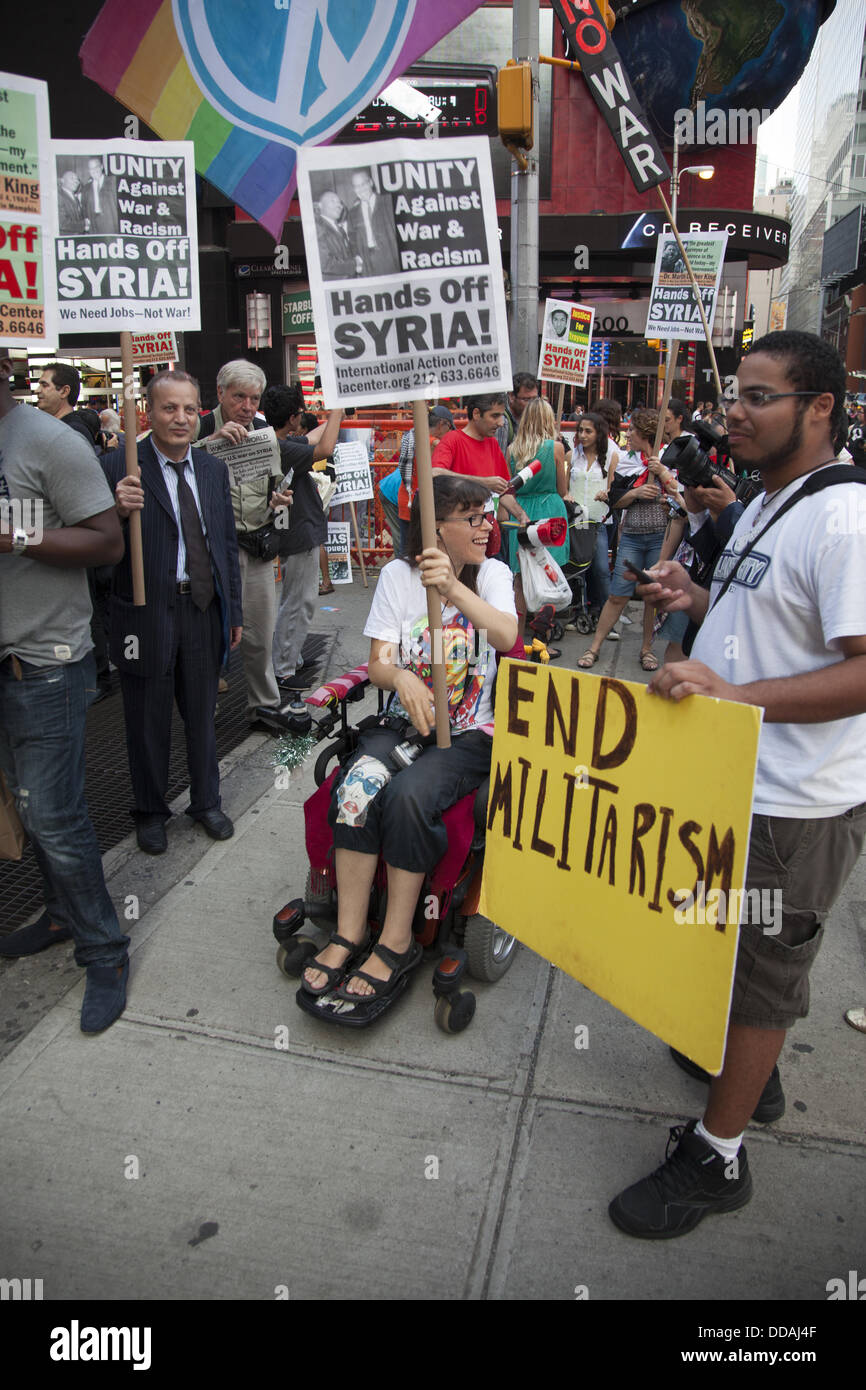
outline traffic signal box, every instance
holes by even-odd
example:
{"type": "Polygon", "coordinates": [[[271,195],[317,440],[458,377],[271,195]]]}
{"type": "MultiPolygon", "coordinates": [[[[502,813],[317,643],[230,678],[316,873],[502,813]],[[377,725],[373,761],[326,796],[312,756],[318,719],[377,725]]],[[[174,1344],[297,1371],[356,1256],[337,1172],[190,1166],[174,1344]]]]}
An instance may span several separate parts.
{"type": "Polygon", "coordinates": [[[497,94],[499,134],[505,144],[531,149],[534,142],[534,125],[532,79],[532,71],[530,62],[511,62],[498,72],[497,94]]]}

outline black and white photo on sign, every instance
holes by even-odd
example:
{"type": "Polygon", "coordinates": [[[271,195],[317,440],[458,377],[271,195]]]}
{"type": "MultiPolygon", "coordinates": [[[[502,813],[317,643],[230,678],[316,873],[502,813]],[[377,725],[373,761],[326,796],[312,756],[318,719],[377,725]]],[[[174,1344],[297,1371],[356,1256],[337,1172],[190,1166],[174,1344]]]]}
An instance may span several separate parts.
{"type": "Polygon", "coordinates": [[[545,336],[549,338],[563,338],[567,336],[570,320],[570,314],[568,310],[563,308],[553,308],[548,315],[548,321],[545,328],[545,336]]]}
{"type": "Polygon", "coordinates": [[[188,142],[111,141],[53,141],[56,187],[58,233],[55,240],[56,290],[61,332],[88,332],[101,327],[135,332],[164,328],[200,329],[194,149],[188,142]]]}
{"type": "Polygon", "coordinates": [[[323,278],[329,280],[389,275],[401,271],[392,197],[378,189],[375,171],[368,166],[310,178],[316,214],[316,230],[323,278]]]}
{"type": "Polygon", "coordinates": [[[481,138],[429,142],[399,141],[349,147],[304,147],[298,154],[298,186],[314,316],[316,324],[323,394],[329,406],[434,398],[509,386],[511,369],[498,228],[488,141],[481,138]]]}
{"type": "Polygon", "coordinates": [[[336,584],[352,583],[350,560],[350,522],[329,522],[326,545],[329,573],[332,582],[336,584]]]}

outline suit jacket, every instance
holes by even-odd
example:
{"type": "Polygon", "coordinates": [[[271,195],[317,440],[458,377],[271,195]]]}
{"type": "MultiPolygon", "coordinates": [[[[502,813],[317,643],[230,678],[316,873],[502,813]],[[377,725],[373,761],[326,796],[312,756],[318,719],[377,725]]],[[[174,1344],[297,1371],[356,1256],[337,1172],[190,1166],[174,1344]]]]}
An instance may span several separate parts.
{"type": "Polygon", "coordinates": [[[399,272],[401,268],[397,242],[392,201],[389,195],[377,194],[371,216],[371,221],[376,247],[370,248],[367,244],[367,233],[360,201],[353,204],[348,213],[350,239],[354,253],[363,259],[363,275],[381,275],[399,272]]]}
{"type": "MultiPolygon", "coordinates": [[[[146,605],[142,608],[134,607],[129,547],[114,571],[111,604],[110,655],[121,673],[146,677],[165,674],[172,668],[174,611],[178,602],[176,573],[177,567],[178,525],[151,437],[142,440],[137,451],[146,502],[141,513],[146,605]],[[137,637],[137,657],[128,639],[137,637]]],[[[228,658],[230,627],[242,625],[241,584],[235,528],[226,466],[202,450],[192,449],[192,461],[209,546],[216,593],[221,607],[223,646],[221,662],[228,658]]],[[[113,491],[126,469],[124,456],[117,450],[118,458],[103,457],[101,461],[113,491]]],[[[128,539],[128,522],[123,529],[128,539]]]]}
{"type": "Polygon", "coordinates": [[[83,234],[85,230],[84,210],[83,205],[75,195],[70,195],[63,186],[58,186],[58,226],[61,234],[83,234]]]}
{"type": "Polygon", "coordinates": [[[347,233],[330,221],[317,215],[315,221],[323,279],[328,280],[351,278],[356,275],[355,257],[347,233]]]}
{"type": "Polygon", "coordinates": [[[84,214],[89,223],[89,233],[113,234],[119,232],[119,210],[117,201],[116,180],[113,176],[107,176],[103,179],[99,197],[100,207],[99,213],[94,210],[95,191],[92,179],[84,185],[82,198],[84,214]]]}

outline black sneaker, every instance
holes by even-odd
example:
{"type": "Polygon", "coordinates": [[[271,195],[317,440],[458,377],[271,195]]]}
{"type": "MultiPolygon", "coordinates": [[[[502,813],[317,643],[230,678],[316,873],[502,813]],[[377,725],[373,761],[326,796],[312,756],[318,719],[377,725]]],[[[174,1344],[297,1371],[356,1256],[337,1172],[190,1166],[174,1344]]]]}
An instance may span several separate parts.
{"type": "Polygon", "coordinates": [[[693,1230],[707,1214],[733,1211],[745,1205],[752,1196],[752,1184],[745,1147],[742,1143],[734,1160],[726,1160],[693,1132],[697,1121],[693,1120],[688,1125],[671,1127],[665,1163],[651,1175],[619,1194],[609,1205],[609,1215],[618,1228],[635,1237],[647,1239],[664,1239],[676,1237],[693,1230]]]}
{"type": "MultiPolygon", "coordinates": [[[[786,1108],[786,1101],[777,1065],[773,1070],[752,1115],[752,1119],[758,1123],[769,1124],[782,1117],[786,1108]]],[[[674,1061],[681,1069],[694,1078],[708,1085],[713,1079],[710,1074],[686,1056],[671,1047],[669,1050],[674,1061]]]]}

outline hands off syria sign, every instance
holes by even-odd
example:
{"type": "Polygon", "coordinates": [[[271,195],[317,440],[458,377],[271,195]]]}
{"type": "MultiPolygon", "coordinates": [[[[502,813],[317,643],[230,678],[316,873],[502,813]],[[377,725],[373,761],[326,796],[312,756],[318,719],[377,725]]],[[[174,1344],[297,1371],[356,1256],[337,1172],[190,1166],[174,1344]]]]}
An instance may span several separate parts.
{"type": "Polygon", "coordinates": [[[57,188],[56,291],[61,332],[90,332],[94,327],[141,333],[154,329],[200,330],[195,177],[191,142],[102,141],[53,141],[57,188]]]}
{"type": "Polygon", "coordinates": [[[298,184],[324,398],[328,407],[431,398],[511,386],[511,370],[500,251],[488,140],[460,139],[429,142],[402,141],[300,151],[298,165],[298,184]]]}
{"type": "Polygon", "coordinates": [[[499,666],[481,910],[501,927],[707,1069],[718,1073],[723,1058],[738,930],[721,914],[683,911],[689,902],[741,892],[745,876],[760,715],[756,707],[697,697],[676,704],[649,694],[642,685],[507,660],[499,666]],[[704,760],[670,758],[671,747],[726,749],[708,778],[704,760]]]}

